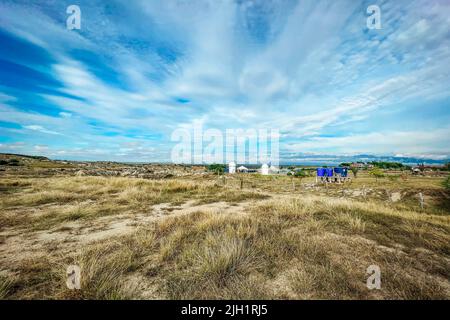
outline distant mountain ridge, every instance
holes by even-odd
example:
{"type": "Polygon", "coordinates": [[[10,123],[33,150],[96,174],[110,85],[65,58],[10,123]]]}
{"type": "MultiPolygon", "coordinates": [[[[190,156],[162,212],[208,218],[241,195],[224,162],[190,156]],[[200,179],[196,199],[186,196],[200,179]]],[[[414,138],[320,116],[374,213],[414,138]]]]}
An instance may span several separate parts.
{"type": "MultiPolygon", "coordinates": [[[[365,154],[353,155],[335,155],[303,154],[293,154],[289,155],[284,155],[280,161],[280,165],[337,165],[346,162],[370,162],[374,161],[397,162],[407,165],[415,165],[423,163],[430,165],[442,165],[450,162],[450,158],[441,159],[421,158],[417,157],[383,156],[365,154]]],[[[63,159],[53,159],[43,156],[8,153],[0,153],[0,159],[10,159],[14,157],[43,161],[60,161],[63,159]]],[[[106,160],[102,161],[92,161],[95,162],[101,162],[134,163],[169,163],[169,161],[165,162],[157,161],[140,162],[126,161],[113,161],[106,160]]],[[[72,160],[66,159],[67,161],[82,162],[82,160],[72,160]]],[[[89,160],[84,160],[87,162],[93,162],[89,160]]]]}
{"type": "Polygon", "coordinates": [[[325,164],[336,165],[345,162],[370,162],[374,161],[397,162],[407,165],[415,165],[421,163],[432,165],[441,165],[450,162],[450,158],[439,159],[435,159],[423,157],[393,156],[371,155],[367,154],[351,155],[327,155],[307,154],[284,156],[280,163],[284,165],[293,164],[319,164],[317,165],[325,164]]]}

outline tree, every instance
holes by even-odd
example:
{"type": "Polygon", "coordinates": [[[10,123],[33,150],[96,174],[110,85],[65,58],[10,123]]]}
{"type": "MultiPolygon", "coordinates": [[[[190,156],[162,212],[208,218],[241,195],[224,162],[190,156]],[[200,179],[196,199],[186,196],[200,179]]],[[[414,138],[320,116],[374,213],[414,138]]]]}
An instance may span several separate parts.
{"type": "Polygon", "coordinates": [[[354,178],[357,178],[357,174],[359,170],[357,167],[351,167],[351,170],[353,174],[354,178]]]}
{"type": "Polygon", "coordinates": [[[383,178],[385,176],[382,170],[378,169],[379,168],[375,168],[370,171],[369,170],[369,174],[373,176],[373,178],[374,176],[377,182],[378,180],[378,178],[383,178]]]}

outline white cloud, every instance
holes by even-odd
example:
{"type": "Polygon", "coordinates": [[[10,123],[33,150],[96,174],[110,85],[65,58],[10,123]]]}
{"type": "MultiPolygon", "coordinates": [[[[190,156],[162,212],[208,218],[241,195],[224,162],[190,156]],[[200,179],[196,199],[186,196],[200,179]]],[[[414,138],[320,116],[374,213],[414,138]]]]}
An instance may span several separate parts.
{"type": "Polygon", "coordinates": [[[44,152],[49,150],[49,147],[46,145],[35,145],[34,148],[37,152],[44,152]]]}
{"type": "Polygon", "coordinates": [[[59,115],[64,118],[68,118],[72,117],[72,113],[66,112],[60,112],[59,115]]]}
{"type": "Polygon", "coordinates": [[[60,135],[61,133],[55,131],[49,130],[39,125],[25,125],[27,126],[23,126],[23,128],[34,131],[37,131],[43,133],[55,135],[60,135]]]}
{"type": "Polygon", "coordinates": [[[286,150],[300,152],[308,151],[323,152],[330,153],[329,149],[338,154],[349,153],[366,153],[369,149],[372,154],[387,154],[391,153],[398,154],[413,154],[416,156],[423,154],[431,155],[442,154],[442,150],[446,151],[445,156],[450,157],[450,141],[448,138],[450,135],[450,127],[439,129],[414,131],[375,132],[357,135],[353,135],[334,137],[317,137],[306,139],[304,141],[287,145],[286,150]]]}
{"type": "MultiPolygon", "coordinates": [[[[286,139],[296,139],[297,143],[280,146],[316,149],[318,144],[339,152],[353,151],[410,152],[447,151],[449,146],[437,136],[430,136],[419,147],[407,142],[392,120],[390,133],[377,132],[377,124],[371,123],[370,118],[381,111],[417,100],[424,102],[449,96],[450,68],[449,7],[446,3],[421,1],[410,3],[385,2],[382,6],[383,30],[365,33],[365,17],[360,3],[352,1],[256,2],[220,1],[138,1],[127,4],[120,17],[108,15],[101,4],[82,1],[81,8],[90,12],[89,20],[83,22],[83,32],[68,32],[60,21],[46,14],[44,8],[53,6],[50,1],[40,5],[1,3],[0,7],[5,17],[0,23],[0,27],[47,50],[54,61],[51,76],[62,83],[61,94],[47,94],[39,96],[64,110],[54,117],[19,109],[10,105],[0,105],[0,120],[21,124],[26,129],[52,135],[59,134],[67,144],[86,143],[92,150],[109,149],[105,152],[111,155],[118,144],[136,141],[146,150],[166,152],[171,131],[178,127],[187,127],[199,120],[206,127],[225,128],[278,128],[286,139]],[[97,66],[78,61],[71,53],[79,49],[89,51],[119,76],[121,85],[93,72],[97,66]],[[365,123],[367,131],[358,137],[381,140],[387,138],[388,143],[367,145],[351,134],[352,124],[365,123]],[[345,124],[348,129],[347,138],[318,138],[323,132],[345,124]],[[142,131],[163,136],[160,141],[146,141],[142,131]],[[174,59],[167,61],[158,49],[166,49],[174,59]],[[116,131],[121,137],[102,137],[105,131],[116,131]],[[189,99],[190,104],[181,105],[176,103],[175,98],[189,99]],[[141,131],[129,139],[122,136],[131,131],[141,131]]],[[[0,101],[8,103],[17,98],[7,94],[0,95],[0,101]]],[[[125,147],[131,156],[138,148],[125,147]]],[[[40,144],[49,143],[40,135],[40,144]]],[[[432,132],[438,130],[434,127],[424,131],[432,132]]],[[[410,134],[422,134],[416,130],[410,134]]]]}

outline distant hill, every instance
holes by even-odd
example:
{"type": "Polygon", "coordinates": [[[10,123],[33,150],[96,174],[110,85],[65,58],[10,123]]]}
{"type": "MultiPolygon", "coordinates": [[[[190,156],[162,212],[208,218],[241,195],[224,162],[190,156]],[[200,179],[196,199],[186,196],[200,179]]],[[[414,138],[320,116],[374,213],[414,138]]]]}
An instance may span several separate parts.
{"type": "Polygon", "coordinates": [[[21,158],[32,159],[36,160],[45,161],[50,161],[50,159],[46,157],[42,156],[36,156],[19,154],[7,153],[0,153],[0,159],[6,160],[4,159],[21,158]]]}
{"type": "Polygon", "coordinates": [[[45,169],[64,168],[74,168],[75,166],[69,162],[54,160],[48,158],[44,156],[37,156],[20,154],[6,153],[0,153],[0,166],[2,166],[1,171],[5,171],[5,167],[11,168],[16,167],[37,168],[45,169]]]}
{"type": "Polygon", "coordinates": [[[42,156],[30,156],[25,154],[11,153],[0,153],[0,158],[5,159],[5,158],[8,159],[12,157],[29,158],[29,159],[42,160],[50,161],[50,159],[46,157],[42,156]]]}

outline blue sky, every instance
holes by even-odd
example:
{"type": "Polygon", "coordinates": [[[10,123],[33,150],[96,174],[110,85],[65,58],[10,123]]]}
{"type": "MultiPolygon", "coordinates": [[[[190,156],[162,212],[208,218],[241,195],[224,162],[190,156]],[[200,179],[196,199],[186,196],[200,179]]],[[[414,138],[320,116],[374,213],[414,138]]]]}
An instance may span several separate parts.
{"type": "Polygon", "coordinates": [[[357,1],[351,0],[329,1],[243,1],[184,1],[131,0],[127,1],[15,1],[0,0],[0,152],[38,154],[60,159],[139,161],[170,161],[171,133],[178,128],[188,128],[195,125],[223,130],[230,128],[279,129],[281,158],[298,159],[326,155],[352,155],[363,154],[412,157],[441,160],[450,158],[450,3],[444,0],[410,1],[357,1]],[[66,8],[73,3],[81,8],[81,30],[66,30],[66,8]],[[381,8],[381,30],[368,30],[366,8],[373,3],[381,8]]]}

